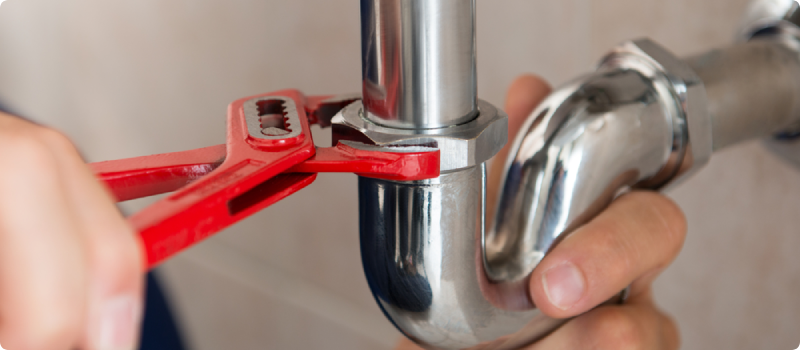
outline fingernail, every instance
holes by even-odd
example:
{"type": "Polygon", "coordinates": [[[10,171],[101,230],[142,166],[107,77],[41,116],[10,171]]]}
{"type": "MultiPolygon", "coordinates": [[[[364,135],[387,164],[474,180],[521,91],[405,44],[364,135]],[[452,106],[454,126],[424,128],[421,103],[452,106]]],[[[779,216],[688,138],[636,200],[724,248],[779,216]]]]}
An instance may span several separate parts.
{"type": "Polygon", "coordinates": [[[584,277],[580,270],[572,263],[567,262],[551,268],[544,273],[542,279],[545,292],[550,302],[558,308],[565,311],[571,309],[583,296],[586,290],[584,277]]]}
{"type": "Polygon", "coordinates": [[[136,337],[141,315],[141,304],[137,298],[130,296],[120,296],[106,301],[101,307],[99,317],[99,322],[96,326],[95,341],[96,348],[100,350],[133,350],[137,342],[136,337]]]}

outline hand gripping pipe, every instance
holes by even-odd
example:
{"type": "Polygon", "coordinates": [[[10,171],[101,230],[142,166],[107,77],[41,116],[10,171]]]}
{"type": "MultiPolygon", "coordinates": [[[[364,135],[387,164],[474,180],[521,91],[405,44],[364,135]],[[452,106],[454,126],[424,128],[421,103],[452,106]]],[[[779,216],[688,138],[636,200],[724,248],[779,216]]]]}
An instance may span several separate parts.
{"type": "Polygon", "coordinates": [[[525,289],[532,271],[551,248],[567,234],[599,213],[625,188],[662,189],[705,165],[713,151],[747,140],[780,134],[780,138],[794,137],[800,117],[800,7],[792,0],[756,0],[748,13],[740,44],[682,60],[648,39],[629,42],[613,49],[602,61],[597,71],[567,84],[547,98],[527,120],[510,153],[494,222],[485,233],[486,162],[506,143],[507,123],[504,113],[475,97],[475,0],[362,0],[363,103],[353,103],[334,118],[334,137],[365,142],[383,147],[436,146],[441,150],[443,176],[433,180],[404,182],[359,178],[361,248],[365,274],[377,302],[394,325],[407,336],[428,349],[514,349],[544,337],[565,321],[547,318],[532,305],[525,289]]]}

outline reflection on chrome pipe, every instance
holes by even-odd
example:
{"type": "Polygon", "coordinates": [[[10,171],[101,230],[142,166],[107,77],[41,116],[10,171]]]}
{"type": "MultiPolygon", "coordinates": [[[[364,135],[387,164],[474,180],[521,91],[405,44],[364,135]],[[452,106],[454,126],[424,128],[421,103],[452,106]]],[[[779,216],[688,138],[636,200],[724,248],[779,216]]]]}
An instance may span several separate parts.
{"type": "Polygon", "coordinates": [[[710,152],[709,123],[704,113],[692,113],[704,110],[704,92],[698,79],[677,59],[647,39],[623,45],[608,56],[597,72],[557,91],[541,104],[527,121],[513,146],[497,207],[496,222],[486,238],[485,251],[487,270],[491,279],[501,284],[525,280],[548,251],[567,233],[586,222],[606,207],[622,188],[633,186],[658,189],[678,174],[682,167],[703,162],[710,152]]]}
{"type": "MultiPolygon", "coordinates": [[[[363,115],[358,104],[346,108],[334,122],[343,137],[388,147],[417,144],[423,139],[442,148],[443,164],[456,164],[446,159],[467,155],[467,161],[448,167],[439,179],[406,183],[359,178],[361,252],[369,284],[381,308],[400,331],[428,349],[514,349],[542,338],[565,321],[548,318],[531,305],[526,289],[531,272],[552,247],[578,226],[584,224],[602,210],[625,187],[661,189],[705,165],[713,151],[748,139],[766,136],[800,121],[800,28],[795,26],[800,7],[792,0],[757,1],[764,6],[780,3],[793,12],[755,11],[777,17],[757,20],[757,40],[683,61],[649,40],[630,41],[614,49],[603,61],[598,70],[556,91],[529,117],[511,151],[494,222],[484,234],[486,177],[484,161],[499,148],[497,127],[505,124],[505,119],[484,115],[493,108],[485,107],[480,118],[454,128],[422,130],[453,118],[434,117],[424,122],[363,115]],[[417,130],[401,130],[384,127],[397,121],[396,127],[418,126],[417,130]]],[[[384,75],[370,75],[380,70],[365,61],[365,103],[371,112],[375,101],[366,87],[370,81],[380,88],[384,75]]],[[[361,1],[374,13],[393,13],[371,7],[414,3],[418,0],[361,1]]],[[[441,116],[434,110],[418,116],[441,116]]],[[[365,50],[365,60],[376,53],[365,50]]],[[[385,37],[366,35],[370,41],[385,37]]]]}
{"type": "MultiPolygon", "coordinates": [[[[405,335],[427,348],[456,349],[484,346],[488,349],[514,349],[531,342],[562,322],[542,317],[536,310],[520,311],[506,310],[498,299],[504,295],[504,291],[487,279],[481,257],[481,244],[484,224],[486,175],[484,165],[446,174],[437,179],[405,183],[365,178],[359,178],[361,249],[365,273],[376,300],[387,316],[405,335]],[[513,335],[526,325],[527,332],[513,335]]],[[[517,302],[529,306],[528,297],[523,292],[517,302]]]]}
{"type": "Polygon", "coordinates": [[[474,119],[477,114],[477,88],[475,32],[475,0],[361,0],[362,28],[363,101],[368,113],[367,117],[374,122],[384,126],[407,129],[431,129],[460,124],[474,119]]]}
{"type": "Polygon", "coordinates": [[[568,232],[587,221],[610,203],[619,189],[659,175],[673,175],[676,171],[675,164],[667,166],[671,159],[682,159],[683,147],[684,130],[674,114],[666,112],[672,109],[646,78],[634,71],[612,71],[596,75],[560,91],[551,97],[538,109],[536,118],[529,119],[524,128],[527,132],[513,144],[516,154],[511,161],[500,199],[494,228],[486,239],[486,260],[489,274],[494,281],[516,281],[525,279],[563,233],[568,232]]]}
{"type": "MultiPolygon", "coordinates": [[[[705,106],[703,85],[685,64],[647,39],[623,45],[606,58],[599,71],[555,93],[530,117],[513,149],[493,231],[485,235],[485,165],[449,171],[438,179],[408,183],[361,178],[359,184],[362,258],[371,289],[383,311],[404,334],[430,349],[513,349],[539,339],[565,321],[547,318],[531,304],[527,291],[528,275],[561,234],[584,222],[608,204],[620,187],[636,185],[658,188],[689,165],[702,164],[710,152],[710,123],[704,117],[705,106]]],[[[356,120],[345,111],[337,123],[346,126],[343,120],[356,120]]]]}

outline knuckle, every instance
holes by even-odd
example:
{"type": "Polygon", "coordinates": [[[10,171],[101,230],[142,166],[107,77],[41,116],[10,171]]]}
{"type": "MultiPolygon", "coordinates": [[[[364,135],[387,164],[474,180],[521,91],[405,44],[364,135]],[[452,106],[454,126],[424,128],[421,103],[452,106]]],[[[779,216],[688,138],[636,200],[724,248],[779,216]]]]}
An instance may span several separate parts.
{"type": "Polygon", "coordinates": [[[685,239],[688,226],[686,217],[683,212],[677,204],[669,198],[656,192],[640,191],[634,191],[620,198],[626,201],[626,210],[633,212],[638,212],[642,220],[647,217],[647,229],[651,230],[657,237],[659,242],[665,244],[664,247],[668,247],[673,255],[677,255],[685,239]]]}
{"type": "Polygon", "coordinates": [[[94,250],[93,264],[101,275],[114,280],[122,280],[136,276],[140,276],[143,272],[143,254],[140,246],[133,237],[135,235],[132,229],[124,228],[109,232],[110,237],[119,237],[119,239],[115,239],[98,244],[94,250]]]}
{"type": "Polygon", "coordinates": [[[653,211],[655,217],[657,217],[664,233],[666,233],[666,237],[669,241],[670,246],[676,255],[684,241],[688,227],[687,220],[683,212],[674,201],[664,196],[652,194],[650,197],[651,205],[647,206],[653,211]]]}
{"type": "Polygon", "coordinates": [[[661,319],[661,326],[662,332],[661,336],[663,340],[664,345],[664,349],[671,350],[676,350],[680,348],[681,341],[681,337],[679,329],[674,319],[670,316],[664,313],[660,313],[661,319]]]}
{"type": "Polygon", "coordinates": [[[14,150],[5,154],[15,158],[11,159],[21,166],[27,166],[39,168],[44,167],[51,167],[56,165],[56,154],[59,152],[76,152],[75,148],[71,142],[65,135],[58,131],[28,123],[21,123],[13,127],[0,130],[0,148],[14,150]]]}
{"type": "Polygon", "coordinates": [[[38,127],[36,134],[38,140],[39,140],[48,147],[55,154],[60,158],[66,157],[69,159],[80,159],[81,157],[77,149],[70,139],[64,134],[58,130],[42,127],[38,127]]]}
{"type": "Polygon", "coordinates": [[[620,308],[608,307],[610,308],[598,309],[602,311],[596,320],[593,334],[597,340],[597,349],[636,350],[642,350],[646,348],[645,339],[645,332],[641,323],[637,321],[634,317],[620,308]]]}
{"type": "MultiPolygon", "coordinates": [[[[126,274],[137,273],[141,271],[141,255],[137,245],[131,244],[115,244],[113,248],[107,245],[105,249],[100,249],[96,256],[96,263],[100,266],[112,271],[116,274],[126,274]]],[[[133,235],[129,232],[123,232],[127,234],[133,235]]]]}
{"type": "Polygon", "coordinates": [[[51,312],[45,317],[38,318],[34,323],[22,326],[8,339],[8,343],[3,343],[10,349],[21,349],[42,350],[62,348],[66,345],[75,343],[80,336],[82,329],[79,322],[74,315],[64,312],[51,312]]]}
{"type": "Polygon", "coordinates": [[[6,154],[7,156],[14,157],[13,161],[19,166],[25,166],[38,168],[49,168],[55,166],[55,159],[49,145],[40,138],[41,128],[35,127],[18,128],[12,132],[5,132],[2,136],[1,147],[13,151],[6,154]]]}
{"type": "Polygon", "coordinates": [[[652,206],[665,221],[670,223],[669,227],[677,231],[685,231],[687,226],[687,220],[682,210],[674,201],[667,197],[662,195],[652,194],[650,197],[652,202],[652,206]]]}
{"type": "Polygon", "coordinates": [[[613,272],[615,276],[627,276],[634,272],[638,266],[640,251],[636,248],[635,241],[637,235],[626,233],[631,230],[628,228],[626,223],[616,220],[608,220],[595,225],[594,240],[594,245],[593,249],[597,252],[601,252],[607,257],[615,257],[604,259],[603,272],[605,274],[613,272]]]}
{"type": "Polygon", "coordinates": [[[75,150],[74,146],[67,136],[59,131],[49,128],[39,127],[37,133],[38,138],[52,147],[58,150],[64,150],[73,151],[75,150]]]}

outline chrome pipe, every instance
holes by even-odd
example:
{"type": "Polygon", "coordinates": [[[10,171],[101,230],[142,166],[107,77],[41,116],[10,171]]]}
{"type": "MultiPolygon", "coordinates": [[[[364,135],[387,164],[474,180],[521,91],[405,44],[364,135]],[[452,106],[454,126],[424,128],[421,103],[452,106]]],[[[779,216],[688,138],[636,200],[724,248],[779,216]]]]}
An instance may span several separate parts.
{"type": "MultiPolygon", "coordinates": [[[[800,31],[786,23],[800,9],[795,2],[791,15],[778,17],[781,26],[761,26],[750,41],[682,60],[647,39],[626,43],[613,50],[603,61],[595,73],[585,76],[556,91],[531,114],[514,143],[508,160],[494,224],[484,240],[485,272],[493,284],[513,286],[527,283],[531,273],[548,252],[568,234],[603,210],[616,196],[627,188],[660,190],[685,178],[705,165],[713,152],[741,142],[791,132],[796,145],[800,121],[800,31]]],[[[545,323],[546,316],[536,314],[533,319],[545,323]]],[[[506,292],[515,290],[501,287],[506,292]]]]}
{"type": "Polygon", "coordinates": [[[483,165],[443,175],[438,179],[405,183],[365,178],[359,178],[359,196],[362,260],[369,285],[378,303],[386,315],[402,333],[422,346],[431,349],[458,349],[478,347],[488,349],[516,349],[531,342],[563,321],[538,317],[537,310],[519,311],[513,310],[532,309],[526,295],[517,293],[521,298],[514,300],[500,300],[508,294],[487,279],[481,257],[481,251],[485,213],[486,167],[483,165]],[[526,324],[526,332],[515,335],[526,324]]]}
{"type": "Polygon", "coordinates": [[[582,79],[561,89],[544,101],[521,129],[527,131],[520,135],[513,145],[493,227],[486,237],[484,250],[488,276],[497,283],[510,283],[527,280],[533,270],[562,235],[585,223],[608,205],[621,189],[649,179],[654,187],[676,174],[687,149],[684,119],[669,95],[669,83],[652,81],[645,72],[604,67],[600,72],[582,79]],[[662,84],[661,89],[655,88],[654,84],[662,84]]]}
{"type": "Polygon", "coordinates": [[[791,126],[798,121],[800,114],[800,64],[797,43],[790,39],[780,36],[768,35],[723,49],[688,58],[687,62],[699,76],[705,85],[708,97],[708,113],[712,119],[713,129],[713,147],[715,151],[740,142],[774,134],[791,126]]]}
{"type": "MultiPolygon", "coordinates": [[[[485,298],[483,291],[494,288],[486,280],[480,256],[485,214],[486,162],[507,143],[507,116],[488,103],[477,100],[474,0],[362,0],[362,42],[363,100],[344,109],[333,121],[335,140],[346,139],[392,148],[423,145],[440,148],[442,175],[436,179],[412,182],[397,182],[360,177],[359,181],[361,250],[365,273],[377,302],[400,331],[423,346],[430,348],[459,349],[490,341],[509,343],[509,349],[530,342],[529,338],[507,339],[509,330],[532,318],[528,314],[504,311],[485,298]]],[[[524,296],[517,301],[527,306],[529,300],[524,296]]]]}
{"type": "MultiPolygon", "coordinates": [[[[713,151],[745,140],[770,135],[800,120],[798,100],[800,69],[796,28],[785,23],[789,15],[776,18],[781,26],[771,26],[759,18],[757,40],[683,61],[650,40],[631,41],[612,50],[595,72],[578,79],[553,93],[528,118],[509,155],[494,222],[485,230],[486,161],[505,143],[506,116],[483,101],[475,108],[474,89],[474,0],[362,0],[364,100],[346,108],[333,120],[335,140],[352,140],[389,148],[426,145],[438,147],[442,153],[442,177],[433,180],[406,182],[359,178],[361,253],[370,287],[383,312],[401,332],[427,349],[514,349],[542,338],[565,321],[548,318],[533,306],[526,291],[530,274],[543,257],[566,235],[595,216],[626,188],[663,189],[706,165],[713,151]],[[468,3],[471,9],[465,18],[442,12],[440,22],[425,11],[453,6],[449,11],[465,11],[468,3]],[[460,28],[472,37],[469,41],[456,32],[445,35],[436,28],[460,28]],[[438,40],[449,35],[460,36],[452,45],[438,40]]],[[[795,2],[788,0],[766,0],[759,3],[795,2]]]]}
{"type": "MultiPolygon", "coordinates": [[[[780,41],[793,51],[800,52],[798,42],[800,42],[800,2],[793,0],[758,0],[752,2],[747,10],[739,36],[742,41],[757,40],[776,40],[780,41]]],[[[766,147],[787,162],[800,168],[800,126],[793,125],[774,136],[765,140],[766,147]]],[[[790,56],[787,61],[781,61],[779,65],[793,64],[790,56]]]]}
{"type": "Polygon", "coordinates": [[[362,47],[363,101],[366,108],[366,117],[377,124],[389,127],[407,129],[433,129],[465,123],[477,117],[477,89],[475,27],[475,0],[361,0],[362,22],[362,47]]]}

